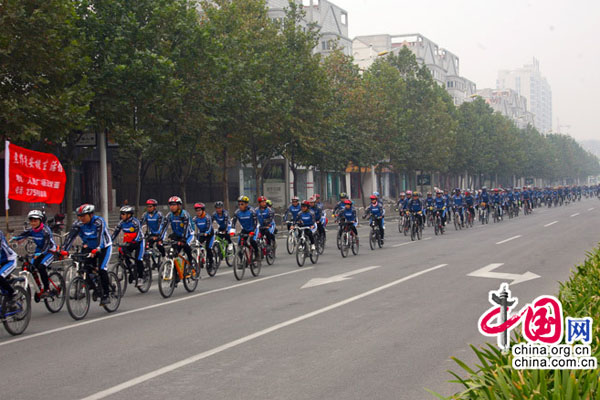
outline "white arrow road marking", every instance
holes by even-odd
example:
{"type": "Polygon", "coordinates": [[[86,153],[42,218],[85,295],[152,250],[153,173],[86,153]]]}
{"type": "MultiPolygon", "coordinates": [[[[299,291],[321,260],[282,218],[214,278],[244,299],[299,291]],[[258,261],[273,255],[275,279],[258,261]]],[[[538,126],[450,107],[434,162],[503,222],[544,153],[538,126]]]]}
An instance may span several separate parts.
{"type": "Polygon", "coordinates": [[[570,216],[570,217],[574,217],[580,215],[580,213],[575,213],[571,215],[570,216]]]}
{"type": "Polygon", "coordinates": [[[509,238],[496,243],[497,244],[502,244],[518,238],[522,237],[522,235],[517,235],[509,238]]]}
{"type": "Polygon", "coordinates": [[[557,223],[559,221],[554,221],[545,225],[544,226],[544,227],[548,227],[557,223]]]}
{"type": "Polygon", "coordinates": [[[309,280],[306,284],[301,287],[301,289],[328,284],[331,283],[340,282],[345,280],[352,279],[350,277],[354,275],[372,270],[381,267],[379,266],[371,266],[352,271],[337,275],[327,278],[316,278],[309,280]]]}
{"type": "Polygon", "coordinates": [[[508,280],[513,280],[509,285],[513,285],[537,278],[540,278],[540,276],[529,271],[523,274],[517,274],[505,273],[493,272],[491,271],[503,265],[503,263],[493,263],[486,266],[471,273],[467,274],[467,276],[489,278],[508,280]]]}

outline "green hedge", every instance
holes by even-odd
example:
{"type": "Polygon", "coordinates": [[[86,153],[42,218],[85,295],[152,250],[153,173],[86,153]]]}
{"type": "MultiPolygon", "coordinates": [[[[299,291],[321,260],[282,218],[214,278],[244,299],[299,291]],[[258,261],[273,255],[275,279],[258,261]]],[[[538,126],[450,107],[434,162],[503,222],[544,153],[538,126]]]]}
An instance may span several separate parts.
{"type": "MultiPolygon", "coordinates": [[[[461,374],[466,373],[466,377],[461,377],[459,373],[448,371],[456,378],[450,382],[461,384],[465,389],[449,397],[445,397],[432,391],[428,391],[441,399],[507,399],[556,400],[586,399],[595,400],[600,399],[600,370],[517,370],[512,368],[512,353],[502,354],[495,344],[488,343],[481,348],[470,345],[481,363],[472,368],[457,358],[452,358],[462,369],[461,374]]],[[[574,270],[569,280],[560,284],[559,298],[563,307],[563,316],[580,317],[593,317],[592,348],[592,355],[600,360],[600,247],[591,252],[585,262],[574,270]]],[[[512,343],[524,342],[520,330],[514,329],[512,343]]]]}

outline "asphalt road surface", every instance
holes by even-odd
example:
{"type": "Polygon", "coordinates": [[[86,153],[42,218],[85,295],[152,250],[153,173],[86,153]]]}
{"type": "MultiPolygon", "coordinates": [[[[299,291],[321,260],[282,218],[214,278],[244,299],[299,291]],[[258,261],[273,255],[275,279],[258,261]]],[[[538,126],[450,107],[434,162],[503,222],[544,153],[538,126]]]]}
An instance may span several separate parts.
{"type": "Polygon", "coordinates": [[[524,274],[528,271],[541,277],[510,286],[521,305],[542,294],[557,294],[558,282],[567,278],[573,265],[584,260],[586,253],[598,244],[600,202],[592,198],[566,207],[537,209],[531,215],[458,232],[450,225],[445,236],[434,237],[432,228],[426,229],[422,241],[413,242],[398,233],[396,221],[387,221],[385,248],[372,251],[367,247],[368,224],[360,225],[361,246],[359,255],[343,259],[335,246],[333,230],[329,232],[327,248],[317,264],[299,268],[280,240],[278,257],[274,266],[264,265],[260,277],[252,278],[248,271],[243,281],[237,283],[230,268],[222,265],[216,278],[203,277],[196,292],[188,294],[180,284],[169,301],[160,297],[155,282],[150,292],[142,295],[130,287],[116,314],[108,314],[94,302],[85,320],[75,323],[65,310],[51,316],[42,304],[33,304],[32,320],[24,335],[16,338],[0,331],[0,391],[2,399],[104,399],[381,399],[434,399],[424,388],[448,395],[458,390],[447,370],[460,370],[449,358],[454,355],[470,362],[475,360],[467,344],[481,344],[487,340],[477,330],[478,317],[489,308],[488,293],[506,279],[468,276],[491,264],[492,273],[524,274]]]}

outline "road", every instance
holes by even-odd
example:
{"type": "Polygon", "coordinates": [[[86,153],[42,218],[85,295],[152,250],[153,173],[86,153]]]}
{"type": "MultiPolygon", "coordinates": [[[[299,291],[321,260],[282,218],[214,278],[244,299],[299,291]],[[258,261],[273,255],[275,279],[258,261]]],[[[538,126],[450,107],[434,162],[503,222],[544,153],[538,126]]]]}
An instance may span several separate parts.
{"type": "Polygon", "coordinates": [[[359,255],[343,259],[335,247],[331,233],[326,251],[317,264],[298,268],[293,257],[286,255],[281,241],[275,266],[264,266],[260,278],[247,277],[241,282],[235,281],[231,269],[223,266],[216,277],[202,279],[196,292],[189,295],[180,284],[171,300],[161,299],[155,284],[147,295],[128,290],[117,313],[108,315],[95,303],[84,321],[74,322],[65,310],[51,316],[41,304],[35,304],[31,324],[23,336],[15,338],[0,332],[0,369],[2,398],[121,399],[141,398],[212,399],[433,399],[424,387],[448,395],[461,388],[449,382],[448,369],[459,370],[450,359],[451,355],[474,362],[468,343],[481,344],[487,340],[477,330],[478,317],[488,308],[487,291],[498,288],[503,279],[467,276],[493,263],[493,273],[534,274],[541,276],[510,287],[521,305],[542,294],[557,294],[558,282],[567,278],[573,265],[584,260],[586,253],[598,244],[600,202],[592,199],[564,207],[535,210],[535,214],[458,232],[450,225],[446,235],[437,238],[429,228],[421,241],[413,242],[398,233],[396,222],[388,221],[384,249],[372,251],[368,248],[366,223],[359,228],[362,242],[359,255]]]}

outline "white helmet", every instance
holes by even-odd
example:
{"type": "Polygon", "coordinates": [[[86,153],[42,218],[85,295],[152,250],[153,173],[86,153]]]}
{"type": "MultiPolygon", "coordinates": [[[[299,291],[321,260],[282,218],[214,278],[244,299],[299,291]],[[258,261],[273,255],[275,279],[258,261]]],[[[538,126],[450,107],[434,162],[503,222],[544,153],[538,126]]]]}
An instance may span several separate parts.
{"type": "Polygon", "coordinates": [[[43,221],[44,217],[44,213],[42,211],[38,210],[33,210],[28,213],[28,219],[32,219],[33,218],[38,219],[43,221]]]}
{"type": "Polygon", "coordinates": [[[90,204],[83,204],[77,208],[76,212],[78,216],[81,216],[86,214],[90,214],[94,213],[95,209],[94,205],[90,204]]]}

